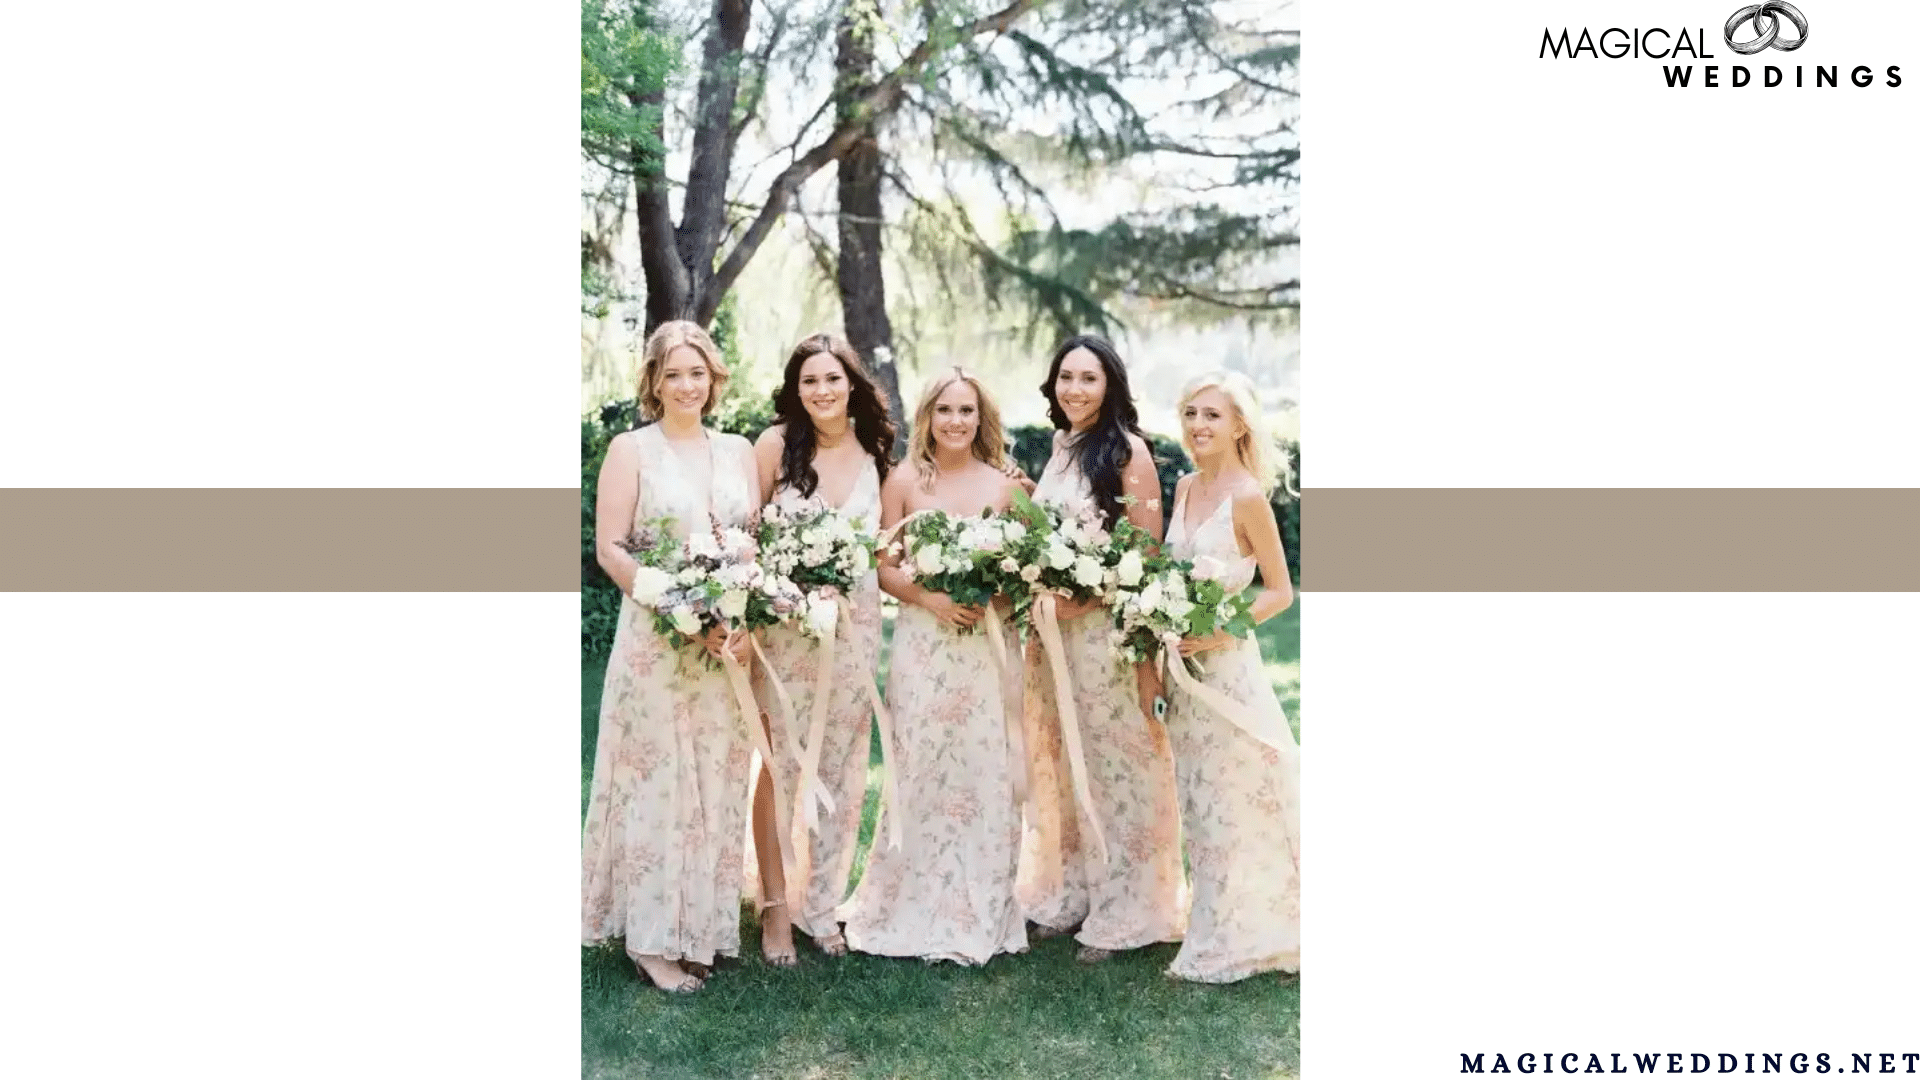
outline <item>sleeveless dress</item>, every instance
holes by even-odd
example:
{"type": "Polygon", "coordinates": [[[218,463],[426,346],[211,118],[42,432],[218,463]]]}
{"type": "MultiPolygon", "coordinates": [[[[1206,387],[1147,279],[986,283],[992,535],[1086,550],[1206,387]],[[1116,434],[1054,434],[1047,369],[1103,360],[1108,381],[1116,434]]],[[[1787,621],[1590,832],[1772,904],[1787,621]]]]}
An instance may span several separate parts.
{"type": "MultiPolygon", "coordinates": [[[[1180,858],[1181,834],[1173,762],[1164,728],[1140,712],[1133,668],[1116,662],[1110,642],[1113,621],[1103,608],[1060,624],[1072,684],[1093,801],[1108,846],[1108,859],[1103,865],[1081,816],[1065,751],[1051,671],[1037,634],[1029,634],[1025,680],[1025,734],[1031,762],[1031,807],[1022,844],[1019,894],[1026,917],[1043,927],[1062,930],[1080,924],[1077,938],[1083,945],[1118,951],[1181,938],[1185,900],[1180,858]]],[[[1062,439],[1037,485],[1034,499],[1073,512],[1093,501],[1089,484],[1062,439]]]]}
{"type": "MultiPolygon", "coordinates": [[[[1214,983],[1233,982],[1264,971],[1299,971],[1300,917],[1299,834],[1285,823],[1298,820],[1298,763],[1252,737],[1169,680],[1166,721],[1176,760],[1193,894],[1186,938],[1168,973],[1184,979],[1214,983]]],[[[1282,708],[1265,673],[1257,641],[1250,639],[1197,655],[1197,680],[1255,711],[1267,713],[1285,727],[1282,708]]],[[[1184,496],[1175,506],[1168,536],[1169,553],[1182,560],[1209,557],[1230,565],[1242,561],[1233,529],[1230,498],[1187,535],[1184,496]]],[[[1251,579],[1251,568],[1226,584],[1244,588],[1251,579]]]]}
{"type": "Polygon", "coordinates": [[[996,954],[1026,951],[1025,919],[1014,894],[1022,821],[1012,790],[1007,724],[1020,710],[1020,670],[1012,646],[998,671],[985,629],[963,634],[918,605],[902,604],[895,623],[887,696],[897,747],[899,806],[884,805],[861,882],[839,913],[849,947],[866,953],[982,964],[996,954]],[[898,814],[903,824],[902,847],[889,847],[889,816],[898,814]]]}
{"type": "MultiPolygon", "coordinates": [[[[842,604],[829,683],[831,696],[818,767],[820,778],[834,801],[834,811],[822,813],[819,828],[812,833],[806,865],[785,868],[790,888],[804,880],[800,905],[789,913],[794,926],[815,939],[839,932],[834,911],[844,899],[856,849],[867,784],[872,710],[865,684],[874,680],[878,666],[882,617],[877,575],[871,571],[842,604]]],[[[780,625],[764,633],[765,656],[790,697],[800,739],[804,741],[810,725],[820,646],[800,629],[780,625]]],[[[780,788],[791,800],[799,788],[801,765],[790,751],[785,721],[765,678],[756,671],[756,693],[768,722],[780,788]]],[[[842,509],[862,522],[863,529],[877,530],[880,512],[878,470],[870,458],[842,509]]],[[[795,836],[806,825],[794,814],[795,836]]],[[[789,491],[783,484],[774,497],[789,491]]]]}
{"type": "MultiPolygon", "coordinates": [[[[623,597],[605,681],[582,853],[583,942],[589,945],[624,936],[626,952],[711,964],[715,954],[738,955],[739,897],[752,742],[726,678],[697,644],[677,648],[653,629],[651,611],[623,597]]],[[[724,525],[745,526],[757,509],[747,478],[752,449],[738,436],[707,432],[712,460],[710,492],[697,487],[655,423],[632,433],[640,458],[640,487],[634,522],[665,515],[674,517],[678,536],[706,523],[708,510],[724,525]]]]}

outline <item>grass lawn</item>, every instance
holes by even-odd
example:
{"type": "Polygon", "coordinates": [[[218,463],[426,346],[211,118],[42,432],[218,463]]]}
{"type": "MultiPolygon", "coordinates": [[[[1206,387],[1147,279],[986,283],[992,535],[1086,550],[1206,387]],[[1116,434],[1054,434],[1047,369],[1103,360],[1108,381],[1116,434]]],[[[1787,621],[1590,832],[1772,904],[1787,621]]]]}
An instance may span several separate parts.
{"type": "MultiPolygon", "coordinates": [[[[981,969],[856,955],[828,961],[799,936],[801,963],[797,969],[773,969],[758,960],[755,917],[743,907],[742,961],[723,965],[704,989],[689,997],[670,997],[646,986],[617,946],[582,950],[582,1077],[641,1077],[967,1078],[1150,1077],[1238,1079],[1295,1075],[1299,1051],[1299,980],[1287,976],[1264,975],[1227,987],[1176,983],[1161,974],[1178,947],[1164,944],[1087,968],[1075,963],[1071,938],[1036,942],[1028,954],[998,957],[981,969]]],[[[1299,728],[1299,606],[1262,625],[1258,634],[1270,676],[1297,732],[1299,728]]],[[[583,666],[582,804],[588,787],[604,666],[587,661],[583,666]]],[[[856,881],[878,810],[878,766],[870,771],[856,881]]]]}

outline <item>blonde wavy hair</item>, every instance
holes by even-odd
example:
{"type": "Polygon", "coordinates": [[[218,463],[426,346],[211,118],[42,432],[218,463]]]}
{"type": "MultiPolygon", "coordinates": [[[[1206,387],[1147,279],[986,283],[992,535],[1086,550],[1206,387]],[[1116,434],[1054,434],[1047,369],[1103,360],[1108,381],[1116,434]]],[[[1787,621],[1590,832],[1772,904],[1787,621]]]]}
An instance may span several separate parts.
{"type": "Polygon", "coordinates": [[[659,389],[666,359],[677,347],[688,346],[700,354],[709,372],[710,384],[709,394],[702,410],[702,416],[709,415],[720,401],[729,373],[719,351],[706,330],[692,322],[677,320],[663,323],[647,338],[642,350],[642,362],[637,381],[637,398],[639,413],[645,420],[658,420],[665,412],[659,389]]]}
{"type": "Polygon", "coordinates": [[[933,433],[934,408],[940,396],[956,382],[966,382],[975,390],[978,402],[978,425],[972,447],[974,456],[994,468],[1004,470],[1008,462],[1005,433],[997,405],[977,376],[956,365],[930,381],[923,391],[914,417],[907,457],[916,465],[922,489],[930,491],[938,472],[935,457],[936,444],[933,433]]]}
{"type": "Polygon", "coordinates": [[[1183,417],[1189,402],[1200,393],[1210,389],[1218,390],[1229,400],[1243,429],[1234,443],[1234,454],[1259,485],[1263,493],[1271,494],[1278,487],[1295,496],[1288,456],[1267,427],[1257,393],[1250,379],[1243,373],[1216,371],[1201,375],[1189,381],[1181,392],[1178,409],[1181,442],[1190,457],[1195,453],[1183,417]]]}

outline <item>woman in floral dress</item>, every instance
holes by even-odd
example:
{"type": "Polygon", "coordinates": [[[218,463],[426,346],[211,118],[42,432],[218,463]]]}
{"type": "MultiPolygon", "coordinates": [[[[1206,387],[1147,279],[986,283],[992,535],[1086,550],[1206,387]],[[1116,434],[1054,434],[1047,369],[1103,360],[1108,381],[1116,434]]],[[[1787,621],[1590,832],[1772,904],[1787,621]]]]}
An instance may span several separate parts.
{"type": "MultiPolygon", "coordinates": [[[[842,911],[848,945],[862,952],[982,965],[995,954],[1026,950],[1025,923],[1013,893],[1022,825],[1012,783],[1008,725],[1018,717],[1018,673],[1012,653],[995,660],[990,636],[978,626],[986,611],[921,588],[889,558],[879,570],[881,586],[902,602],[894,633],[887,697],[894,721],[900,805],[885,805],[864,876],[842,911]],[[903,826],[901,847],[889,844],[890,820],[897,816],[903,826]]],[[[956,368],[931,382],[916,413],[909,457],[882,488],[882,522],[887,529],[916,511],[937,508],[955,515],[977,515],[983,508],[1006,509],[1018,482],[1005,472],[1004,437],[995,405],[976,378],[956,368]]]]}
{"type": "MultiPolygon", "coordinates": [[[[763,957],[778,967],[796,962],[790,928],[797,925],[827,955],[843,955],[847,949],[833,912],[846,897],[866,791],[871,719],[869,684],[875,679],[881,635],[880,595],[876,575],[870,574],[841,605],[829,682],[831,696],[816,769],[834,804],[808,836],[798,800],[802,765],[792,752],[789,736],[808,734],[821,646],[798,628],[774,627],[764,635],[768,663],[787,691],[798,731],[792,734],[765,678],[758,682],[782,790],[795,800],[793,848],[802,864],[782,870],[771,787],[763,776],[754,801],[754,844],[760,871],[763,957]],[[789,921],[786,900],[790,894],[794,903],[789,921]]],[[[771,501],[816,501],[841,510],[871,532],[879,527],[881,485],[889,470],[895,435],[886,400],[846,341],[820,333],[802,340],[790,354],[775,402],[775,421],[755,446],[761,486],[771,501]]]]}
{"type": "MultiPolygon", "coordinates": [[[[737,955],[750,742],[746,721],[714,656],[730,648],[737,659],[744,656],[744,641],[715,631],[700,644],[678,647],[653,629],[653,613],[625,596],[608,664],[583,844],[583,943],[597,944],[619,936],[640,971],[664,991],[696,991],[716,954],[737,955]]],[[[642,522],[665,516],[675,521],[675,542],[712,523],[745,527],[761,505],[752,449],[743,438],[709,431],[702,422],[718,400],[728,372],[706,331],[687,321],[661,325],[646,342],[637,395],[642,416],[656,422],[615,438],[596,483],[597,560],[625,595],[631,592],[637,564],[622,544],[642,522]]]]}
{"type": "MultiPolygon", "coordinates": [[[[1195,981],[1225,983],[1269,970],[1299,971],[1298,754],[1284,715],[1264,671],[1257,641],[1218,634],[1181,641],[1180,652],[1203,668],[1196,679],[1246,712],[1250,731],[1176,684],[1169,687],[1167,721],[1176,761],[1194,895],[1185,940],[1168,974],[1195,981]]],[[[1257,398],[1244,374],[1202,375],[1182,392],[1182,438],[1198,470],[1180,480],[1168,535],[1169,552],[1234,590],[1248,586],[1256,563],[1267,587],[1253,603],[1253,619],[1263,622],[1291,606],[1292,592],[1279,530],[1267,496],[1279,477],[1281,459],[1263,429],[1257,398]]]]}
{"type": "MultiPolygon", "coordinates": [[[[1113,620],[1100,604],[1061,600],[1057,611],[1085,756],[1089,793],[1107,849],[1102,861],[1076,794],[1066,753],[1051,669],[1037,634],[1029,637],[1026,681],[1026,735],[1033,760],[1032,800],[1021,859],[1020,896],[1024,908],[1043,936],[1077,927],[1081,962],[1097,962],[1116,952],[1181,938],[1185,897],[1180,862],[1180,826],[1172,756],[1162,724],[1150,717],[1159,686],[1151,665],[1117,666],[1110,642],[1113,620]]],[[[1123,515],[1158,540],[1162,528],[1157,471],[1139,426],[1124,366],[1108,341],[1085,334],[1069,339],[1055,352],[1043,390],[1056,431],[1053,452],[1033,497],[1071,514],[1093,511],[1108,529],[1123,515]]]]}

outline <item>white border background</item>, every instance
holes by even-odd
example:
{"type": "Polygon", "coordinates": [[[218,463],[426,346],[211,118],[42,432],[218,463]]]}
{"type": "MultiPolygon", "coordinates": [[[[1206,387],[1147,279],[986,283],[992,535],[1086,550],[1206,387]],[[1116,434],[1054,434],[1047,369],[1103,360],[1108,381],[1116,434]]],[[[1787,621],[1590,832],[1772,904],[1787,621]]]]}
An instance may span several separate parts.
{"type": "MultiPolygon", "coordinates": [[[[1457,1075],[1459,1051],[1905,1052],[1916,1009],[1913,901],[1916,603],[1910,596],[1311,596],[1305,1069],[1314,1077],[1457,1075]]],[[[0,1071],[20,1075],[570,1075],[577,1066],[577,607],[572,595],[0,596],[0,825],[7,857],[4,978],[16,1003],[0,1071]]],[[[1305,10],[1306,419],[1317,485],[1915,485],[1914,210],[1909,196],[1920,68],[1920,10],[1900,3],[1803,3],[1814,27],[1805,62],[1913,64],[1901,89],[1667,91],[1653,62],[1536,60],[1542,25],[1719,26],[1728,10],[1702,3],[1336,4],[1305,10]]],[[[297,9],[110,5],[11,12],[0,45],[0,130],[6,131],[0,485],[559,486],[575,483],[575,13],[429,3],[297,9]]]]}

